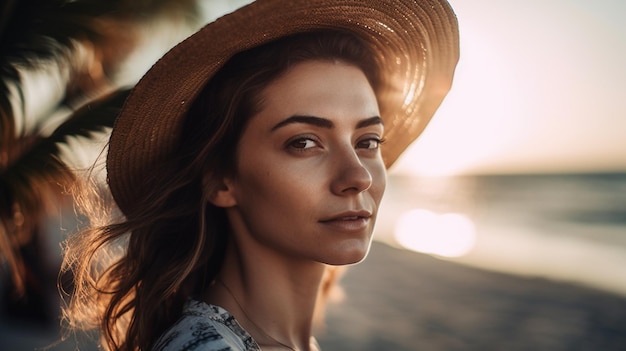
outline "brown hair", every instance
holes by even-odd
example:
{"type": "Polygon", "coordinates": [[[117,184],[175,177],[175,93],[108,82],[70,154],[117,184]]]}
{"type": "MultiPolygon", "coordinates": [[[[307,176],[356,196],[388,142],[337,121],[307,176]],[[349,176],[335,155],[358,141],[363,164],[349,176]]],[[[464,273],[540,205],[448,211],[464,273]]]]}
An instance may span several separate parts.
{"type": "MultiPolygon", "coordinates": [[[[149,350],[158,337],[180,316],[183,304],[187,298],[200,295],[213,280],[221,268],[230,229],[223,209],[211,205],[207,198],[215,190],[223,175],[234,174],[237,144],[247,121],[263,106],[259,95],[265,87],[297,63],[310,60],[337,60],[358,66],[366,75],[375,91],[379,88],[379,67],[368,47],[353,35],[335,31],[324,31],[290,36],[238,54],[231,58],[209,82],[194,102],[188,113],[176,154],[160,166],[161,172],[148,184],[158,184],[147,198],[141,199],[132,210],[125,213],[125,220],[102,226],[93,221],[92,228],[78,233],[67,242],[64,270],[73,270],[75,283],[64,315],[72,329],[101,328],[104,347],[114,350],[149,350]]],[[[102,213],[102,208],[94,208],[94,202],[89,202],[87,213],[102,213]]]]}

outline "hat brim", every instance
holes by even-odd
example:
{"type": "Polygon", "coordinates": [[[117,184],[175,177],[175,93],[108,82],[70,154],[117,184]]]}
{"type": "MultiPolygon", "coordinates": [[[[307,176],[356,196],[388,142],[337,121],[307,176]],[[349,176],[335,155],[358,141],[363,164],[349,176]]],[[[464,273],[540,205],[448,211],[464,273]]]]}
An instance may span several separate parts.
{"type": "Polygon", "coordinates": [[[119,207],[126,213],[134,200],[142,195],[136,193],[146,178],[156,171],[155,166],[172,155],[178,144],[183,120],[188,108],[207,82],[231,56],[237,53],[289,35],[323,29],[333,29],[349,31],[359,36],[379,54],[383,81],[387,89],[378,97],[387,141],[382,149],[385,166],[390,167],[405,148],[421,134],[450,88],[459,53],[458,24],[453,12],[446,0],[258,0],[207,25],[169,51],[149,70],[133,89],[117,119],[110,138],[107,160],[107,175],[111,191],[119,207]]]}

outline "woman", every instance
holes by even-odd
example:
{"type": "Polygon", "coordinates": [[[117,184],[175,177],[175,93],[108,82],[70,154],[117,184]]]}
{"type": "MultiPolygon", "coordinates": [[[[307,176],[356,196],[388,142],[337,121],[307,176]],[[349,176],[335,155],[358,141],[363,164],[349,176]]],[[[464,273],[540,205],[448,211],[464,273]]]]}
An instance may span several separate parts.
{"type": "Polygon", "coordinates": [[[124,219],[80,233],[69,243],[65,266],[75,271],[75,289],[66,315],[75,328],[101,327],[104,346],[114,350],[312,350],[319,348],[311,335],[314,313],[325,297],[320,293],[328,267],[359,263],[368,253],[378,208],[385,186],[385,170],[409,143],[419,135],[449,89],[458,54],[458,36],[455,16],[445,1],[281,1],[258,1],[210,24],[171,50],[145,75],[132,92],[112,131],[107,159],[109,189],[124,219]]]}

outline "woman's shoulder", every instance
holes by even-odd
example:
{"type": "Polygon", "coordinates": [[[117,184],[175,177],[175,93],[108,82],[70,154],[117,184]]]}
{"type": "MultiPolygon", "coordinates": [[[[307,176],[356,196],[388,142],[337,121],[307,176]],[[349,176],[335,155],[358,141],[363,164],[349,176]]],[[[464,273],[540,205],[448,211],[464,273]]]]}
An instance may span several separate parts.
{"type": "Polygon", "coordinates": [[[249,334],[244,330],[230,313],[220,307],[193,300],[189,300],[185,305],[182,317],[159,338],[153,347],[152,351],[187,351],[191,350],[204,351],[218,350],[223,351],[259,351],[259,347],[249,334]]]}

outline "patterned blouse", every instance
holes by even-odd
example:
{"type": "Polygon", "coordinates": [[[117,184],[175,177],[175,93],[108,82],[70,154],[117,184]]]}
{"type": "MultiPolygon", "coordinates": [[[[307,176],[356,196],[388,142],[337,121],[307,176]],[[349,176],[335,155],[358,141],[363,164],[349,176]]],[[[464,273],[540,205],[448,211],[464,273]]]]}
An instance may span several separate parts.
{"type": "Polygon", "coordinates": [[[159,351],[260,351],[261,349],[248,333],[239,324],[232,315],[221,307],[194,300],[188,300],[184,307],[183,316],[158,339],[152,350],[159,351]]]}

